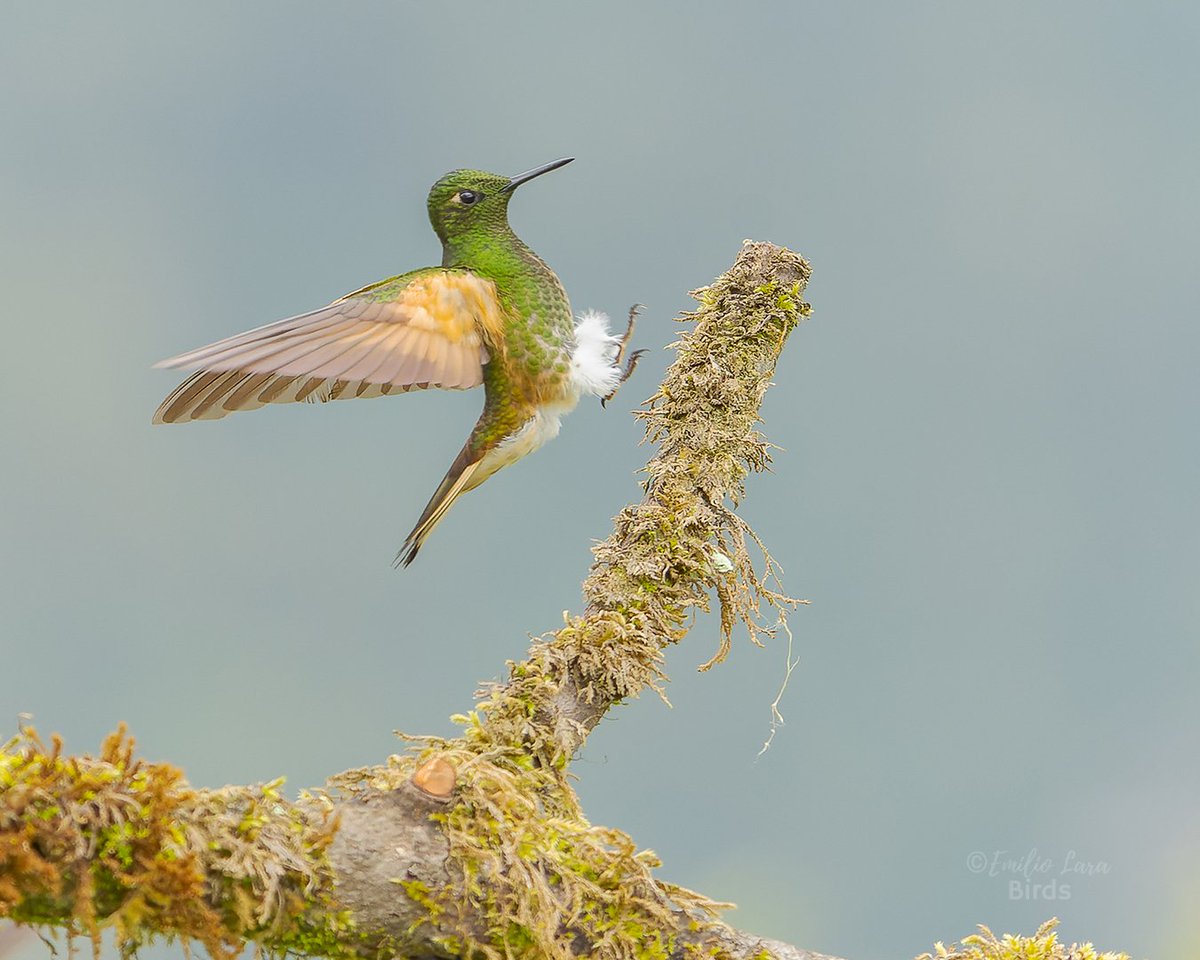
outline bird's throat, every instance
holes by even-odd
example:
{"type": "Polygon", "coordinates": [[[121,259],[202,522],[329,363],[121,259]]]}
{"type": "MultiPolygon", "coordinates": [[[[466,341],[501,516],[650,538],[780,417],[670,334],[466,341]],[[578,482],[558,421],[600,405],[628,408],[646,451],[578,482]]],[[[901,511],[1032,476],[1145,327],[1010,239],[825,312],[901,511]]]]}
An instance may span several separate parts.
{"type": "Polygon", "coordinates": [[[502,231],[490,231],[486,234],[458,238],[443,244],[443,267],[467,269],[493,280],[500,285],[526,279],[533,280],[553,275],[546,263],[510,230],[506,228],[502,231]]]}

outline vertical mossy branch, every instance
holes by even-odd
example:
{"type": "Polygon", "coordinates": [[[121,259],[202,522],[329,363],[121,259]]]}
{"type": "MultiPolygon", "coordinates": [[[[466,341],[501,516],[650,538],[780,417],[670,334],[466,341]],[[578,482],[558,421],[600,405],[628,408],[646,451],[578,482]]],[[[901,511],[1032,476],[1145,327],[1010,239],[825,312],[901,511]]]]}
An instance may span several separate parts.
{"type": "Polygon", "coordinates": [[[646,422],[646,440],[658,449],[645,468],[644,498],[617,515],[614,532],[594,550],[596,561],[583,586],[586,611],[532,648],[526,660],[512,667],[510,680],[483,704],[480,738],[499,744],[519,742],[547,765],[563,765],[610,706],[649,687],[659,690],[663,649],[682,638],[691,612],[708,609],[713,594],[720,604],[721,646],[704,669],[725,657],[735,625],[742,622],[755,642],[772,627],[761,619],[764,605],[776,622],[795,601],[769,586],[775,575],[774,562],[757,536],[733,509],[741,499],[747,474],[768,467],[770,445],[757,429],[761,404],[787,336],[811,311],[802,297],[812,269],[801,256],[772,244],[747,241],[729,272],[693,294],[700,308],[679,318],[690,326],[673,346],[678,356],[646,408],[638,414],[646,422]],[[760,570],[749,546],[758,547],[760,570]]]}

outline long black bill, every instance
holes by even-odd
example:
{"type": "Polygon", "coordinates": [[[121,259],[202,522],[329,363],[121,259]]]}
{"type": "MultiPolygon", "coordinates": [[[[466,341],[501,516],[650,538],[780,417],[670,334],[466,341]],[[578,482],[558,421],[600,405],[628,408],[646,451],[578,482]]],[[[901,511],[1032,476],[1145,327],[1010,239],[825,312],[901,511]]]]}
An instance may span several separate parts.
{"type": "Polygon", "coordinates": [[[553,171],[573,161],[574,157],[567,157],[534,168],[514,177],[501,189],[505,192],[510,192],[520,185],[546,173],[553,171]]]}

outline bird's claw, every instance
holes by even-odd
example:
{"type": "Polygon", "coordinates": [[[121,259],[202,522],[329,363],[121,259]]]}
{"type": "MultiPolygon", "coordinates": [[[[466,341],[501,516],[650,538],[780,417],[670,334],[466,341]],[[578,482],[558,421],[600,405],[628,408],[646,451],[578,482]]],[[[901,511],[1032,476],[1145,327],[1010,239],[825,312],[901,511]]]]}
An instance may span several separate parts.
{"type": "Polygon", "coordinates": [[[633,373],[640,358],[646,352],[643,348],[635,351],[626,358],[626,351],[634,331],[639,311],[644,308],[644,304],[634,304],[629,310],[627,327],[619,343],[617,355],[614,361],[614,366],[620,367],[624,362],[624,369],[617,383],[611,391],[601,399],[601,405],[604,409],[608,403],[616,394],[620,388],[633,373]]]}

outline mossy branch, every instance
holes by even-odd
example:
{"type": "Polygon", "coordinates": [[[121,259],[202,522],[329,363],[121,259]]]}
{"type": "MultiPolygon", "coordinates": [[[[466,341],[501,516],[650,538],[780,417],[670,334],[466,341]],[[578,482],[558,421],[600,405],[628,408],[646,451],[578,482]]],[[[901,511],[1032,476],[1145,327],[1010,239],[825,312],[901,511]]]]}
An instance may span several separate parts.
{"type": "Polygon", "coordinates": [[[794,253],[768,244],[747,243],[730,271],[694,295],[700,302],[663,384],[640,415],[656,452],[647,465],[643,499],[621,512],[584,585],[585,611],[533,645],[526,660],[510,665],[508,681],[485,690],[455,738],[413,738],[409,750],[382,765],[339,774],[322,789],[289,802],[274,785],[192,790],[173,767],[137,760],[123,730],[106,740],[98,757],[65,758],[57,739],[47,746],[29,729],[0,750],[0,916],[92,937],[109,927],[126,951],[159,936],[198,941],[215,956],[230,956],[250,941],[269,952],[331,957],[614,958],[629,960],[708,958],[815,960],[821,956],[734,930],[717,919],[724,905],[656,878],[657,859],[619,831],[588,824],[564,771],[596,722],[617,702],[664,683],[663,650],[684,637],[689,616],[717,596],[723,644],[706,667],[723,658],[739,621],[757,643],[795,602],[773,587],[774,561],[735,511],[747,474],[769,464],[769,446],[757,430],[759,406],[787,336],[809,311],[802,298],[810,267],[794,253]]]}
{"type": "Polygon", "coordinates": [[[280,782],[207,791],[191,789],[174,766],[135,759],[133,741],[121,730],[106,739],[98,756],[65,757],[57,736],[48,747],[30,727],[0,748],[0,916],[88,936],[98,945],[101,929],[111,927],[123,948],[130,949],[157,935],[200,941],[213,956],[234,956],[248,940],[282,945],[305,938],[313,917],[328,942],[335,943],[349,927],[331,895],[335,872],[327,856],[337,823],[329,806],[290,803],[279,794],[280,782]]]}

